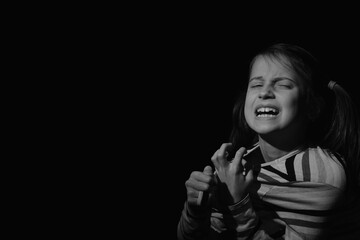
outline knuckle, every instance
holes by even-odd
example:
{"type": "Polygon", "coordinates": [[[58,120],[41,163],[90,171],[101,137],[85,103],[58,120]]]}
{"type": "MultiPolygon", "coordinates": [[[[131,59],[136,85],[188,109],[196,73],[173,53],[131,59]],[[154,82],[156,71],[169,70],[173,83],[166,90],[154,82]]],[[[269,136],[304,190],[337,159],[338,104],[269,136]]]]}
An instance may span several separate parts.
{"type": "Polygon", "coordinates": [[[187,190],[186,188],[186,193],[188,197],[191,197],[193,194],[194,190],[189,188],[187,190]]]}
{"type": "Polygon", "coordinates": [[[219,148],[222,150],[224,150],[228,148],[230,144],[231,146],[231,143],[222,143],[221,147],[219,148]]]}
{"type": "Polygon", "coordinates": [[[206,175],[203,177],[205,177],[204,180],[205,183],[209,184],[211,181],[211,177],[206,175]]]}
{"type": "Polygon", "coordinates": [[[191,171],[190,178],[190,179],[195,178],[198,174],[198,172],[197,171],[193,171],[192,173],[191,171]]]}
{"type": "Polygon", "coordinates": [[[205,184],[204,186],[204,190],[202,191],[208,191],[210,189],[210,185],[209,184],[205,184]]]}

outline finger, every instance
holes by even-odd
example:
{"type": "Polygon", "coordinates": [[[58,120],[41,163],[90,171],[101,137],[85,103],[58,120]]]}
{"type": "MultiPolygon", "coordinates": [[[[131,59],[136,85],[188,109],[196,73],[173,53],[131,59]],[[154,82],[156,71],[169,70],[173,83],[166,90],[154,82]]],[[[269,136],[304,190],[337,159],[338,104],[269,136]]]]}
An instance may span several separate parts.
{"type": "MultiPolygon", "coordinates": [[[[209,196],[209,192],[208,191],[204,192],[205,191],[200,191],[197,198],[197,205],[199,206],[203,206],[205,205],[207,201],[209,196]]],[[[213,172],[211,166],[206,166],[204,169],[203,173],[208,176],[212,176],[213,174],[213,172]]]]}
{"type": "Polygon", "coordinates": [[[212,180],[213,176],[211,176],[207,175],[202,172],[198,171],[193,171],[195,172],[192,172],[189,179],[187,180],[191,183],[196,184],[199,182],[205,183],[206,184],[210,184],[212,180]]]}
{"type": "Polygon", "coordinates": [[[244,169],[242,165],[241,164],[242,157],[246,150],[244,147],[242,147],[238,150],[237,151],[233,160],[233,163],[236,168],[236,171],[237,173],[242,171],[244,169]]]}
{"type": "Polygon", "coordinates": [[[187,195],[192,198],[196,199],[198,197],[199,193],[199,191],[193,189],[188,191],[187,190],[187,195]]]}
{"type": "Polygon", "coordinates": [[[252,183],[250,182],[254,181],[254,176],[253,169],[250,169],[247,174],[245,178],[245,182],[247,182],[252,183]]]}
{"type": "Polygon", "coordinates": [[[246,165],[247,161],[244,159],[242,159],[241,162],[242,166],[245,167],[246,167],[246,165]]]}
{"type": "Polygon", "coordinates": [[[246,174],[246,170],[248,169],[247,166],[247,161],[244,159],[242,159],[241,161],[242,169],[244,170],[242,170],[244,177],[246,174]]]}
{"type": "Polygon", "coordinates": [[[209,181],[206,182],[210,185],[210,188],[214,183],[214,174],[213,170],[211,166],[207,165],[207,167],[206,165],[203,171],[204,175],[208,176],[210,177],[209,181]]]}
{"type": "Polygon", "coordinates": [[[192,179],[190,179],[185,182],[185,184],[186,188],[190,190],[202,191],[206,191],[210,190],[211,186],[210,181],[209,179],[209,183],[206,182],[196,181],[192,179]]]}
{"type": "Polygon", "coordinates": [[[212,176],[213,175],[213,171],[211,166],[207,165],[204,169],[203,173],[208,176],[212,176]]]}
{"type": "Polygon", "coordinates": [[[217,158],[218,152],[220,150],[217,150],[213,155],[211,158],[211,160],[214,165],[216,169],[219,169],[220,166],[217,158]]]}
{"type": "Polygon", "coordinates": [[[224,159],[226,159],[229,154],[228,151],[232,147],[232,143],[223,143],[220,148],[218,153],[218,157],[220,157],[224,159]]]}
{"type": "Polygon", "coordinates": [[[229,154],[228,151],[228,149],[229,151],[232,145],[231,143],[223,143],[220,148],[217,154],[217,157],[218,161],[221,166],[226,166],[228,163],[227,158],[229,154]]]}

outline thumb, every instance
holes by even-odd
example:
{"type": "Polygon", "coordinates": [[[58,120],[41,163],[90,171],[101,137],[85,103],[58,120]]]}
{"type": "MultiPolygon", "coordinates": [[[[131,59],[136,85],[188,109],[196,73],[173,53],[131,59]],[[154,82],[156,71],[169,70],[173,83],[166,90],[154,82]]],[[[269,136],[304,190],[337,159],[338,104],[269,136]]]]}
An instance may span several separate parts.
{"type": "Polygon", "coordinates": [[[211,176],[213,173],[212,167],[208,165],[207,165],[204,169],[203,173],[206,175],[211,176]]]}
{"type": "Polygon", "coordinates": [[[254,178],[254,176],[253,169],[250,169],[247,174],[245,178],[245,181],[249,183],[253,182],[254,178]]]}
{"type": "Polygon", "coordinates": [[[237,172],[241,172],[243,171],[243,167],[241,163],[242,163],[242,157],[246,150],[244,147],[241,147],[236,153],[234,159],[233,158],[233,163],[237,168],[237,172]]]}

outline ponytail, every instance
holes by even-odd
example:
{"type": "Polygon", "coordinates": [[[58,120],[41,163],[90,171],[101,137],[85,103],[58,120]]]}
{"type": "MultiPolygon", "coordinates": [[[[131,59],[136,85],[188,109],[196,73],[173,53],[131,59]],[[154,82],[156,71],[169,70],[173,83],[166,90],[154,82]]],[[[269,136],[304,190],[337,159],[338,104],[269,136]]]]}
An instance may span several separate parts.
{"type": "Polygon", "coordinates": [[[333,92],[335,96],[334,105],[331,124],[328,132],[325,137],[325,141],[329,148],[341,154],[344,158],[347,170],[350,180],[360,186],[360,177],[359,173],[360,169],[360,128],[359,111],[350,95],[346,91],[346,90],[337,83],[331,80],[328,85],[328,86],[333,92]]]}

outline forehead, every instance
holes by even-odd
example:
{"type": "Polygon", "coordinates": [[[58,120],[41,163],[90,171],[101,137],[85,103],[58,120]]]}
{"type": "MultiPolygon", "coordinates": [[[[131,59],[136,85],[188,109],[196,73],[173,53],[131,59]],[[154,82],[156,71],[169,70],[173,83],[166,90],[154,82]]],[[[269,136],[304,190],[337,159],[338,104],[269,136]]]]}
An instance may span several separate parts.
{"type": "Polygon", "coordinates": [[[257,57],[253,63],[251,70],[251,76],[253,77],[256,75],[262,76],[266,75],[281,76],[285,75],[289,77],[291,77],[294,75],[293,71],[289,62],[285,57],[281,56],[276,57],[272,56],[263,56],[261,55],[257,57]]]}

